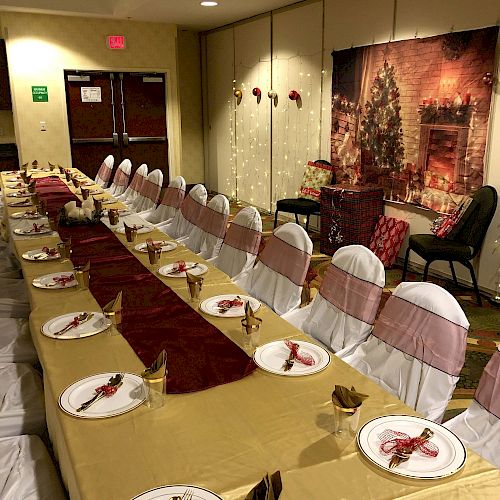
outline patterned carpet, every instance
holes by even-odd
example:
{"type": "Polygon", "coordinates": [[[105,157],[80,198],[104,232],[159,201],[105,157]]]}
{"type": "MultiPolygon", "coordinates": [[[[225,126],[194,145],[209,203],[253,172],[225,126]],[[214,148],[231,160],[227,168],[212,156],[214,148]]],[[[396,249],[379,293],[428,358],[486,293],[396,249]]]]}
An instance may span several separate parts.
{"type": "MultiPolygon", "coordinates": [[[[470,323],[470,327],[467,342],[467,349],[465,363],[461,373],[459,381],[444,417],[445,421],[449,419],[466,409],[470,403],[484,368],[491,356],[500,344],[500,308],[490,304],[484,296],[482,308],[478,306],[472,290],[457,288],[452,281],[440,278],[430,277],[429,281],[438,284],[447,290],[457,299],[464,311],[470,323]]],[[[321,254],[319,250],[319,233],[310,232],[314,245],[314,250],[311,267],[317,275],[310,285],[319,289],[325,271],[332,257],[321,254]]],[[[393,289],[401,282],[402,268],[396,265],[393,269],[386,270],[386,285],[379,310],[380,311],[393,289]]],[[[264,237],[269,237],[273,229],[274,221],[273,215],[262,213],[264,237]]],[[[407,281],[422,281],[422,276],[417,273],[410,272],[407,276],[407,281]]],[[[231,203],[231,214],[234,215],[241,207],[231,203]]],[[[278,223],[285,223],[283,219],[278,223]]]]}

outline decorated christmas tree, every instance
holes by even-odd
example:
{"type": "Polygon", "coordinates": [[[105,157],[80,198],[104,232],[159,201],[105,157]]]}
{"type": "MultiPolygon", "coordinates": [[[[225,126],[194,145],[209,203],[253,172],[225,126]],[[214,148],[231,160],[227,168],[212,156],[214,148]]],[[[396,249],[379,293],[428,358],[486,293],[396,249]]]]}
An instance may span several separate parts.
{"type": "Polygon", "coordinates": [[[397,172],[402,169],[404,154],[402,125],[400,115],[399,90],[396,84],[394,67],[388,65],[386,60],[383,67],[378,72],[371,89],[371,100],[365,104],[365,119],[361,122],[362,127],[361,140],[362,148],[371,152],[374,164],[380,168],[386,169],[390,172],[397,172]]]}

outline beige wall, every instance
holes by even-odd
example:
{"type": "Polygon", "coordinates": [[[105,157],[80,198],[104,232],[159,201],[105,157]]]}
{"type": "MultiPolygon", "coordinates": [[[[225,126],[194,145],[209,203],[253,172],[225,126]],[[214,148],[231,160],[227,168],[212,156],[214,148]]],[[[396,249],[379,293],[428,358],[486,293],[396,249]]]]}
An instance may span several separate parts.
{"type": "Polygon", "coordinates": [[[182,29],[179,29],[177,38],[178,56],[179,90],[181,109],[182,157],[182,171],[187,183],[195,183],[204,182],[204,163],[202,110],[201,70],[199,33],[182,29]]]}
{"type": "MultiPolygon", "coordinates": [[[[233,31],[245,29],[247,38],[261,36],[271,25],[248,21],[206,35],[207,59],[206,95],[209,111],[205,127],[207,140],[206,168],[209,187],[234,196],[234,176],[253,168],[259,169],[251,175],[264,177],[271,170],[272,176],[268,181],[274,199],[292,196],[300,183],[302,167],[305,159],[329,158],[331,135],[331,51],[391,40],[393,29],[396,40],[430,36],[457,30],[468,30],[497,24],[500,17],[500,1],[478,0],[473,5],[465,0],[438,2],[434,0],[398,0],[395,22],[393,27],[394,0],[353,0],[341,4],[336,0],[311,0],[273,13],[273,55],[269,49],[262,51],[258,44],[239,44],[237,36],[233,37],[233,31]],[[279,92],[279,104],[272,108],[273,158],[257,158],[251,147],[255,142],[248,139],[247,134],[242,138],[238,131],[247,129],[256,115],[247,117],[239,110],[253,99],[249,91],[252,87],[261,87],[265,101],[270,86],[279,92]],[[246,92],[237,108],[238,121],[232,120],[236,103],[232,95],[233,61],[244,61],[246,92]],[[300,89],[304,101],[299,112],[286,95],[292,89],[300,89]],[[272,68],[272,83],[268,82],[272,68]]],[[[485,183],[492,184],[500,193],[500,83],[494,91],[487,152],[485,160],[485,183]]],[[[500,252],[493,252],[493,241],[500,237],[500,209],[491,225],[480,257],[475,263],[480,286],[493,291],[500,262],[500,252]]],[[[411,233],[430,233],[430,223],[438,214],[386,202],[385,214],[409,221],[411,233]]],[[[448,267],[437,262],[432,268],[448,274],[448,267]]],[[[461,278],[469,280],[468,272],[456,266],[461,278]]],[[[238,195],[249,201],[244,189],[238,189],[238,195]]],[[[268,209],[268,204],[255,199],[255,204],[268,209]]],[[[412,253],[412,261],[421,265],[421,260],[412,253]]],[[[261,121],[268,124],[262,112],[261,121]]],[[[238,80],[234,83],[240,87],[243,83],[238,80]]],[[[400,256],[407,249],[404,244],[400,256]]],[[[269,104],[261,102],[260,108],[269,104]]]]}
{"type": "Polygon", "coordinates": [[[63,73],[64,69],[101,70],[162,71],[167,73],[167,117],[168,127],[170,175],[178,175],[182,170],[182,143],[176,48],[177,26],[168,24],[144,23],[88,18],[1,12],[0,20],[6,41],[16,135],[21,163],[36,159],[42,162],[52,161],[69,166],[71,159],[63,73]],[[106,48],[106,36],[111,34],[122,34],[126,36],[127,49],[122,51],[112,51],[106,48]],[[32,103],[31,85],[48,85],[49,102],[45,103],[32,103]],[[46,121],[48,131],[40,132],[40,121],[46,121]]]}
{"type": "Polygon", "coordinates": [[[12,111],[8,110],[0,110],[0,127],[1,131],[0,138],[0,143],[4,144],[9,143],[15,143],[16,141],[14,127],[13,119],[13,115],[12,111]]]}

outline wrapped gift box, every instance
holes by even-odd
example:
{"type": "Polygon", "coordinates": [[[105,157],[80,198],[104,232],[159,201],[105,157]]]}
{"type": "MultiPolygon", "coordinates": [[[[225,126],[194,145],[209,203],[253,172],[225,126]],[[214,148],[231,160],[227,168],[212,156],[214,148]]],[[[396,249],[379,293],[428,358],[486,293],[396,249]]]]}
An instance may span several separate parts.
{"type": "Polygon", "coordinates": [[[409,226],[408,222],[391,217],[384,216],[380,216],[372,236],[369,247],[379,258],[383,264],[385,268],[390,268],[395,262],[406,234],[408,230],[409,226]]]}
{"type": "Polygon", "coordinates": [[[353,244],[360,244],[368,247],[376,224],[379,218],[383,213],[383,197],[384,193],[382,187],[370,185],[360,186],[338,184],[321,188],[321,252],[332,256],[338,248],[353,244]]]}

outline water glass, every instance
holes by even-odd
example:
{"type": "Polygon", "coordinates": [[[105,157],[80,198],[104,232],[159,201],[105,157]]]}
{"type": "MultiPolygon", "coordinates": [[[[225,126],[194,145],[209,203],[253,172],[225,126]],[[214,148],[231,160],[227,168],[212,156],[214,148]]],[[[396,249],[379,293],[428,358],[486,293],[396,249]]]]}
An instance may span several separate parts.
{"type": "Polygon", "coordinates": [[[145,405],[149,408],[154,409],[162,408],[165,402],[166,388],[166,375],[161,377],[155,378],[150,378],[151,374],[143,372],[141,375],[142,377],[144,388],[146,392],[146,396],[145,405]]]}
{"type": "Polygon", "coordinates": [[[71,256],[72,251],[71,246],[71,241],[69,240],[57,244],[58,250],[60,257],[60,261],[61,263],[65,263],[69,261],[71,256]]]}
{"type": "Polygon", "coordinates": [[[352,439],[356,434],[359,423],[360,407],[354,408],[344,408],[337,405],[333,404],[334,411],[333,416],[333,432],[335,436],[339,438],[352,439]]]}
{"type": "Polygon", "coordinates": [[[73,268],[73,270],[75,278],[78,284],[78,289],[81,290],[88,290],[89,286],[90,274],[89,270],[85,270],[84,267],[86,266],[78,266],[73,268]]]}
{"type": "Polygon", "coordinates": [[[109,220],[111,225],[117,225],[119,222],[119,214],[118,209],[110,209],[108,210],[108,214],[109,220]]]}

